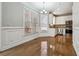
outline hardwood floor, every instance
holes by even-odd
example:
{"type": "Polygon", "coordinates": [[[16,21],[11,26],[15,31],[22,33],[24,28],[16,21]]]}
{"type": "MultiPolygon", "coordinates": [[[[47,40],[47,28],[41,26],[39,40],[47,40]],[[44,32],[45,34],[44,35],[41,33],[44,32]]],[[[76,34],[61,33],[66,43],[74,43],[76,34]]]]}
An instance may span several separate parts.
{"type": "Polygon", "coordinates": [[[5,56],[76,56],[76,54],[72,44],[72,36],[70,35],[63,36],[59,35],[55,37],[40,37],[31,41],[28,42],[20,45],[16,47],[9,49],[0,53],[0,55],[5,56]]]}

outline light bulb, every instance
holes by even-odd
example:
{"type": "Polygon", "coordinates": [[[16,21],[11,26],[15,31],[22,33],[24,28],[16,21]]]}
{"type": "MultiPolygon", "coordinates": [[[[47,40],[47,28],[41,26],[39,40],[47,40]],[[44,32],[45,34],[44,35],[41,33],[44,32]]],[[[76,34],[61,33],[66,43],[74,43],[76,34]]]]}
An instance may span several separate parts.
{"type": "Polygon", "coordinates": [[[47,13],[47,11],[44,12],[47,13]]]}
{"type": "Polygon", "coordinates": [[[42,13],[43,13],[43,11],[39,12],[42,13]]]}
{"type": "Polygon", "coordinates": [[[43,10],[44,12],[46,11],[44,10],[43,10]]]}

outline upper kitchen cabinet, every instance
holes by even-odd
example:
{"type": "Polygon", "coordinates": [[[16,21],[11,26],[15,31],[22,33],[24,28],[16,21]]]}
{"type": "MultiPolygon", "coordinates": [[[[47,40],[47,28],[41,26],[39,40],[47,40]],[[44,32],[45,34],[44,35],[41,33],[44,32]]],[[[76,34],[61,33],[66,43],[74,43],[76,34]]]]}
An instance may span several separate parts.
{"type": "Polygon", "coordinates": [[[17,2],[6,2],[8,3],[4,2],[2,4],[2,27],[23,27],[23,5],[21,3],[17,2]]]}

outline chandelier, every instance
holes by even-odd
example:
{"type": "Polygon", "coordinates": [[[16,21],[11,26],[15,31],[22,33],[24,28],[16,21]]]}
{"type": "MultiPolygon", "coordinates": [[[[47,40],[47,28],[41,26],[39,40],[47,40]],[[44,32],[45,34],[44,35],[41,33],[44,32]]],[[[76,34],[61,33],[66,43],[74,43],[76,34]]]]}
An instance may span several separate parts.
{"type": "Polygon", "coordinates": [[[47,10],[44,9],[47,9],[45,7],[45,5],[46,7],[45,2],[43,2],[43,10],[39,13],[46,14],[47,14],[47,10]]]}

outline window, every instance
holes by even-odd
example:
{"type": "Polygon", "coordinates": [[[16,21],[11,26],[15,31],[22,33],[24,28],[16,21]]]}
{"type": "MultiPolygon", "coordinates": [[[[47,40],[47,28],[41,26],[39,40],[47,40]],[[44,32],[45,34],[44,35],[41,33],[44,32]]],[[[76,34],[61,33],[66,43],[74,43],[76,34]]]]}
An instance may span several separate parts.
{"type": "Polygon", "coordinates": [[[40,14],[40,24],[41,30],[47,30],[48,28],[48,14],[40,14]]]}

